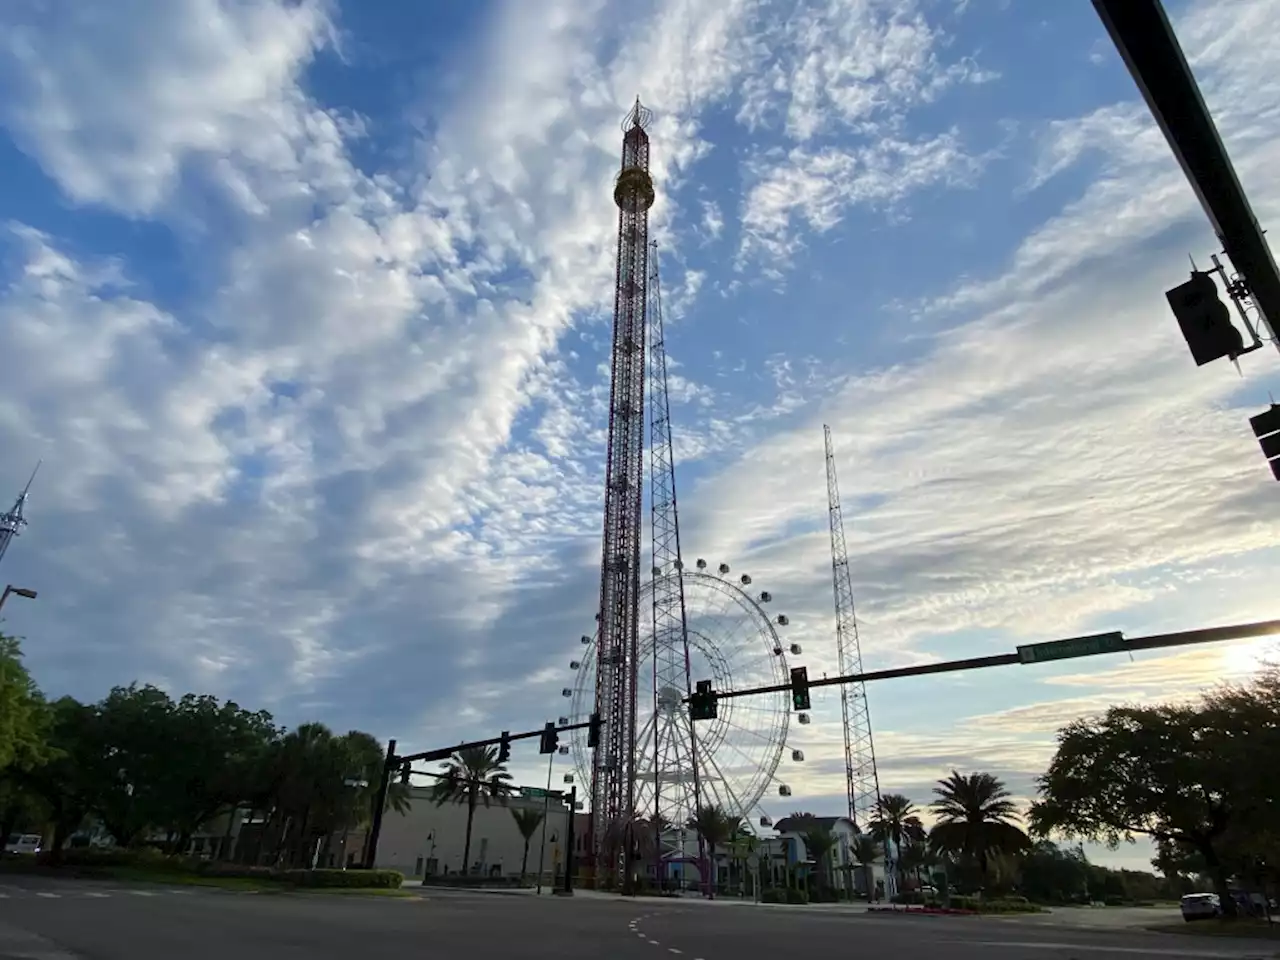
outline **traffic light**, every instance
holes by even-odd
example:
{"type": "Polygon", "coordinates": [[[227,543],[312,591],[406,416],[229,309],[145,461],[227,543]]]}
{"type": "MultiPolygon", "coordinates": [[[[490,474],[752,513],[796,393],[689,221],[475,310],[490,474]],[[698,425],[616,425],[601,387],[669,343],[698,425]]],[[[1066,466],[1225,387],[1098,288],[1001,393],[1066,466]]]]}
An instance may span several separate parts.
{"type": "Polygon", "coordinates": [[[558,733],[554,722],[547,722],[541,735],[539,751],[543,755],[556,753],[559,740],[558,733]]]}
{"type": "Polygon", "coordinates": [[[410,781],[411,767],[411,762],[405,761],[402,766],[401,771],[401,777],[400,781],[402,785],[409,785],[410,781]]]}
{"type": "Polygon", "coordinates": [[[702,721],[716,719],[718,714],[717,697],[710,680],[697,681],[695,691],[690,698],[690,719],[696,721],[702,721]]]}
{"type": "Polygon", "coordinates": [[[508,763],[510,759],[510,736],[509,731],[502,731],[497,758],[497,763],[502,764],[508,763]]]}
{"type": "Polygon", "coordinates": [[[587,743],[588,748],[592,749],[597,748],[599,744],[602,722],[599,711],[591,713],[589,720],[587,743]]]}
{"type": "Polygon", "coordinates": [[[809,684],[806,666],[792,668],[790,672],[793,702],[794,709],[798,711],[806,711],[812,708],[809,691],[809,684]]]}
{"type": "Polygon", "coordinates": [[[1244,351],[1242,334],[1231,322],[1229,308],[1219,299],[1218,289],[1210,273],[1193,270],[1190,280],[1175,288],[1166,292],[1167,299],[1197,365],[1203,365],[1223,357],[1235,357],[1244,351]]]}
{"type": "Polygon", "coordinates": [[[1264,455],[1269,462],[1272,471],[1277,480],[1280,480],[1280,405],[1273,403],[1269,409],[1251,418],[1249,423],[1258,439],[1264,455]]]}

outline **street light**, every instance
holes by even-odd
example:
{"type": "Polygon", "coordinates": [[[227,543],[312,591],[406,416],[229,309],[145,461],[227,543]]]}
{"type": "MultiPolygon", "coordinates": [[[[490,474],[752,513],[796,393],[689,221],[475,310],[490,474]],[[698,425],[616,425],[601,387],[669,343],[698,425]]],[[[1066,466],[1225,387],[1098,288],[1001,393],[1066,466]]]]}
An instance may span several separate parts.
{"type": "Polygon", "coordinates": [[[29,599],[35,600],[37,596],[37,591],[29,589],[7,585],[0,597],[0,607],[2,609],[10,594],[29,599]]]}

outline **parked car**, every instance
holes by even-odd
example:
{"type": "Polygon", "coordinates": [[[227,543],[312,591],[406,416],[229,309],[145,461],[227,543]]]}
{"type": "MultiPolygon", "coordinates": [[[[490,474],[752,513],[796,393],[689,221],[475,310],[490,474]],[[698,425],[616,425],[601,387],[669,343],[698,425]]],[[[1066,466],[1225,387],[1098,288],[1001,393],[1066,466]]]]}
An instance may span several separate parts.
{"type": "Polygon", "coordinates": [[[40,852],[43,838],[39,835],[29,835],[12,834],[7,839],[5,847],[5,853],[28,854],[34,855],[40,852]]]}
{"type": "Polygon", "coordinates": [[[1221,916],[1222,912],[1220,901],[1218,895],[1211,893],[1198,893],[1182,896],[1180,903],[1180,907],[1183,918],[1188,922],[1201,919],[1212,919],[1221,916]]]}

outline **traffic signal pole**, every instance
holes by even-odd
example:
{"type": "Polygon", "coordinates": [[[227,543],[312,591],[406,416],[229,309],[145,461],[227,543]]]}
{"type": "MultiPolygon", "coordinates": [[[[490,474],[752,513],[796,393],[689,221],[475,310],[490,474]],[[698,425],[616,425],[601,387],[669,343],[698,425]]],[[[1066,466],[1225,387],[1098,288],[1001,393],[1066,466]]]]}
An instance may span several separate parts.
{"type": "MultiPolygon", "coordinates": [[[[1119,631],[1020,646],[1015,652],[876,671],[807,681],[807,688],[823,687],[915,676],[955,672],[1019,664],[1032,665],[1110,653],[1121,653],[1275,635],[1280,634],[1280,619],[1131,638],[1125,638],[1119,631]]],[[[712,691],[716,700],[794,691],[791,682],[736,690],[712,691]]]]}

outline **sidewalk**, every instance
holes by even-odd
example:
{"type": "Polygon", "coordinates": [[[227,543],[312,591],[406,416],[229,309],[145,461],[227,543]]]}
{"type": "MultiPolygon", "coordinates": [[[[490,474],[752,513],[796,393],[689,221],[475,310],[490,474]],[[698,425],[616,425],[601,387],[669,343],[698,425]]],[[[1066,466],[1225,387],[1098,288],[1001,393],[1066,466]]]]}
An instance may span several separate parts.
{"type": "MultiPolygon", "coordinates": [[[[625,896],[616,893],[574,888],[573,899],[625,902],[657,906],[693,906],[713,908],[743,908],[752,907],[771,910],[783,910],[861,915],[868,913],[868,904],[861,902],[852,903],[848,902],[809,904],[767,903],[727,896],[709,899],[696,894],[677,897],[645,896],[625,896]]],[[[420,888],[426,896],[428,891],[442,892],[446,895],[456,893],[478,893],[497,896],[537,896],[536,888],[456,887],[408,882],[403,886],[420,888]]],[[[548,887],[544,886],[542,896],[552,895],[548,887]]]]}

